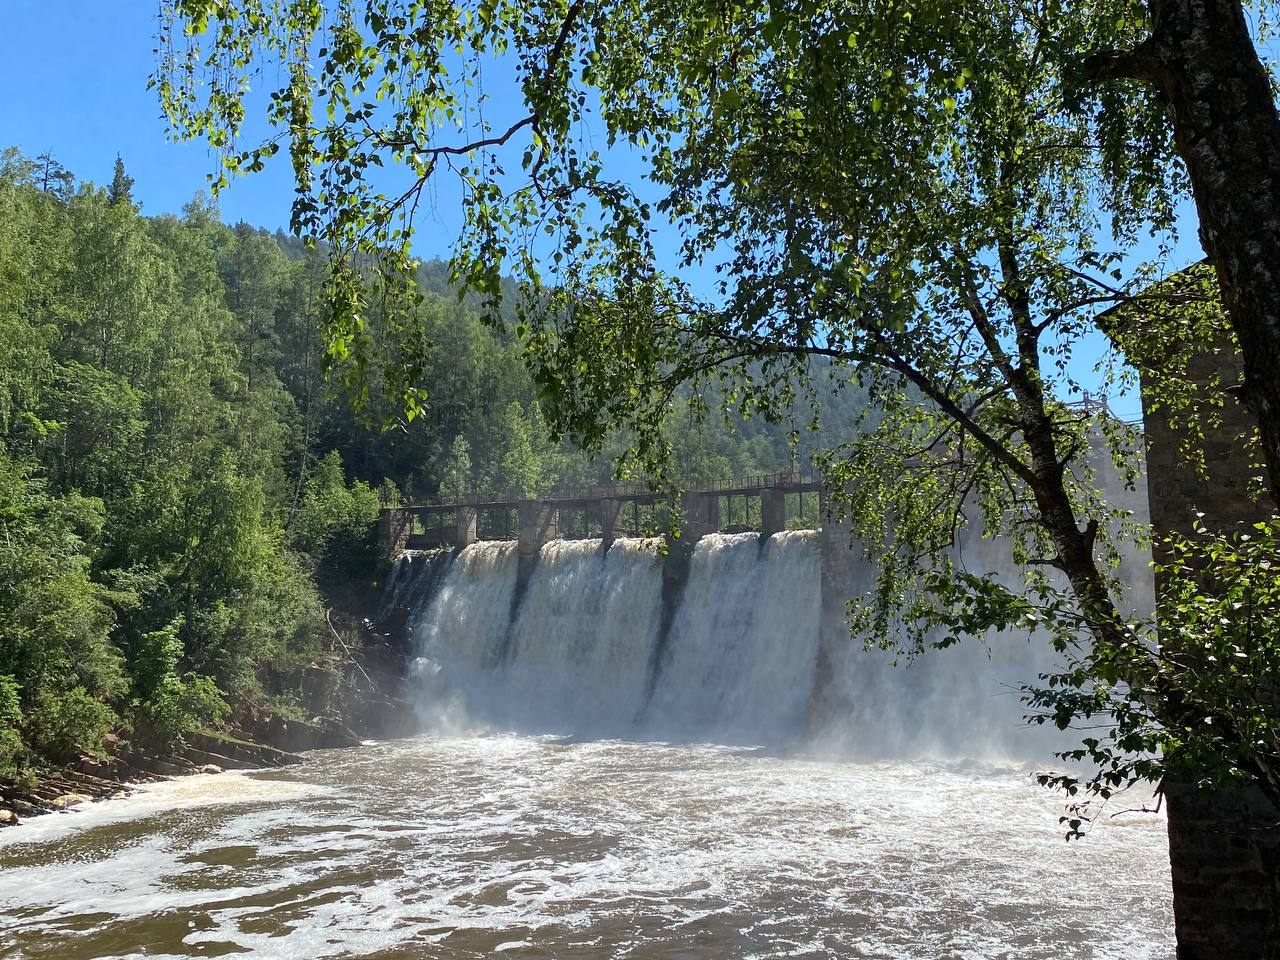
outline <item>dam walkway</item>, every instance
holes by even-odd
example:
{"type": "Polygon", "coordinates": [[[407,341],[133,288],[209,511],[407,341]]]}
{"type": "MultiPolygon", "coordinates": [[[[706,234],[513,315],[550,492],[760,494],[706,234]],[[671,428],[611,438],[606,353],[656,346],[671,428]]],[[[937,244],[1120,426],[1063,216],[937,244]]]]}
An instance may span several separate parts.
{"type": "Polygon", "coordinates": [[[661,535],[667,528],[678,495],[680,508],[682,537],[691,542],[710,533],[757,531],[766,537],[786,529],[817,529],[821,527],[821,482],[816,476],[793,471],[674,486],[682,492],[655,490],[643,484],[617,484],[548,491],[535,499],[510,492],[468,493],[454,500],[385,506],[381,513],[379,535],[383,555],[389,558],[406,549],[464,547],[479,540],[519,540],[521,552],[537,552],[547,541],[563,538],[599,537],[607,546],[621,536],[661,535]]]}

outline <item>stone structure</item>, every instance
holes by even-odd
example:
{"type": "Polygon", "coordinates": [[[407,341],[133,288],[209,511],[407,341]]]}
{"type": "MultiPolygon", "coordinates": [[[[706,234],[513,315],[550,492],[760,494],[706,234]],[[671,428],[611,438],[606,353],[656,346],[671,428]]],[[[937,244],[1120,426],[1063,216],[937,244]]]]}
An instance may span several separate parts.
{"type": "Polygon", "coordinates": [[[603,498],[596,503],[596,511],[600,520],[602,543],[602,549],[607,551],[618,537],[625,536],[626,530],[625,521],[622,515],[623,501],[613,500],[603,498]]]}
{"type": "Polygon", "coordinates": [[[538,560],[543,544],[558,537],[559,508],[550,502],[527,500],[519,503],[519,568],[517,593],[521,593],[538,560]]]}
{"type": "Polygon", "coordinates": [[[768,488],[761,493],[762,537],[766,538],[786,529],[785,512],[785,502],[786,490],[782,488],[768,488]]]}
{"type": "Polygon", "coordinates": [[[683,523],[682,528],[682,539],[689,544],[710,533],[719,532],[721,528],[719,504],[719,496],[713,493],[701,492],[686,492],[682,498],[683,523]]]}
{"type": "Polygon", "coordinates": [[[409,511],[401,508],[384,508],[380,514],[378,532],[379,543],[382,555],[387,558],[393,557],[407,547],[412,533],[413,517],[409,511]]]}
{"type": "MultiPolygon", "coordinates": [[[[1164,794],[1168,810],[1170,851],[1179,960],[1258,960],[1280,956],[1280,814],[1257,789],[1201,791],[1185,775],[1166,779],[1164,794]]],[[[1157,408],[1144,396],[1150,512],[1156,541],[1171,532],[1194,537],[1192,522],[1198,512],[1207,529],[1224,532],[1245,526],[1274,513],[1273,505],[1250,493],[1249,478],[1253,473],[1245,441],[1255,427],[1249,414],[1232,399],[1225,401],[1221,427],[1205,440],[1203,474],[1184,461],[1180,449],[1186,434],[1170,423],[1167,410],[1157,408]]],[[[1190,363],[1188,373],[1196,384],[1235,384],[1240,378],[1241,360],[1232,343],[1207,345],[1190,363]]]]}
{"type": "Polygon", "coordinates": [[[456,546],[465,547],[476,541],[477,537],[477,529],[478,511],[476,507],[467,505],[459,505],[455,511],[455,520],[454,533],[456,546]]]}

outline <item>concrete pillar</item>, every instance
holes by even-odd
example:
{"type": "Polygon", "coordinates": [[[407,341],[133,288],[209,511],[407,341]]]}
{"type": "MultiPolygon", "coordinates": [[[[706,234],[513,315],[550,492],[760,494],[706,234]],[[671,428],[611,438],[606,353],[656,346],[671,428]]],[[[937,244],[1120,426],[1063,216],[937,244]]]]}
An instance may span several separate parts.
{"type": "Polygon", "coordinates": [[[537,554],[545,543],[557,537],[558,529],[558,510],[555,506],[543,502],[530,500],[520,502],[518,509],[519,517],[519,548],[521,552],[537,554]]]}
{"type": "MultiPolygon", "coordinates": [[[[1272,959],[1280,941],[1280,917],[1275,894],[1280,884],[1280,813],[1255,785],[1204,790],[1198,786],[1192,773],[1175,771],[1166,777],[1163,788],[1167,809],[1175,926],[1179,958],[1272,959]]],[[[1203,473],[1189,465],[1181,450],[1187,438],[1164,405],[1158,405],[1143,391],[1149,502],[1157,559],[1163,560],[1160,537],[1173,532],[1193,538],[1196,518],[1213,533],[1240,530],[1272,513],[1272,505],[1253,496],[1247,482],[1253,471],[1248,450],[1238,439],[1254,429],[1255,420],[1232,396],[1219,413],[1222,425],[1204,430],[1203,473]]],[[[1234,345],[1224,337],[1218,344],[1208,344],[1188,361],[1187,378],[1197,385],[1235,384],[1241,376],[1241,359],[1234,345]]]]}
{"type": "Polygon", "coordinates": [[[380,511],[378,536],[381,556],[384,561],[392,562],[398,554],[404,550],[413,526],[412,514],[405,508],[385,508],[380,511]]]}
{"type": "Polygon", "coordinates": [[[625,519],[622,512],[625,505],[625,501],[603,499],[598,502],[598,512],[602,529],[603,550],[607,551],[615,540],[620,536],[625,534],[625,519]]]}
{"type": "Polygon", "coordinates": [[[518,508],[519,520],[519,539],[518,588],[523,586],[536,566],[541,548],[548,541],[556,538],[558,533],[558,509],[553,505],[538,501],[520,501],[518,508]]]}
{"type": "Polygon", "coordinates": [[[766,540],[771,536],[786,529],[785,508],[785,490],[773,488],[764,488],[761,493],[762,507],[762,524],[761,539],[766,540]]]}
{"type": "Polygon", "coordinates": [[[477,538],[477,523],[478,511],[475,506],[458,505],[455,510],[456,544],[459,548],[464,548],[475,542],[477,538]]]}
{"type": "Polygon", "coordinates": [[[683,514],[682,539],[689,544],[695,543],[699,538],[719,531],[719,499],[717,495],[697,492],[685,492],[682,496],[682,510],[683,514]]]}
{"type": "Polygon", "coordinates": [[[703,504],[703,517],[709,532],[719,532],[721,527],[720,506],[720,496],[715,493],[707,493],[702,496],[703,504]]]}

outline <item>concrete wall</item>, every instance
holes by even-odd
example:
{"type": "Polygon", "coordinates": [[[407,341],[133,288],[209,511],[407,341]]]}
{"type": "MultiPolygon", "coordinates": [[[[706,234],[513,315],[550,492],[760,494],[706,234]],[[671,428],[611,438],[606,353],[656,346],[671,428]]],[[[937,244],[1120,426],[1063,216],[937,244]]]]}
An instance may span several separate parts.
{"type": "Polygon", "coordinates": [[[475,542],[477,538],[478,509],[474,506],[460,505],[456,508],[455,517],[455,542],[458,547],[465,547],[475,542]]]}
{"type": "Polygon", "coordinates": [[[597,511],[601,526],[602,534],[602,547],[606,552],[616,539],[625,535],[625,520],[622,514],[623,501],[603,499],[598,502],[597,511]]]}
{"type": "Polygon", "coordinates": [[[519,548],[517,596],[522,596],[528,580],[537,564],[542,545],[558,536],[559,511],[555,506],[543,502],[530,500],[521,502],[518,509],[519,523],[519,548]]]}
{"type": "Polygon", "coordinates": [[[682,528],[682,540],[690,544],[694,543],[703,536],[717,532],[720,526],[719,496],[712,493],[686,492],[682,498],[682,510],[684,517],[682,528]]]}
{"type": "Polygon", "coordinates": [[[388,562],[394,559],[406,546],[413,527],[412,514],[407,510],[396,508],[382,510],[379,519],[378,540],[381,557],[388,562]]]}
{"type": "Polygon", "coordinates": [[[786,529],[785,514],[785,491],[780,489],[766,489],[761,492],[762,525],[761,537],[767,538],[786,529]]]}

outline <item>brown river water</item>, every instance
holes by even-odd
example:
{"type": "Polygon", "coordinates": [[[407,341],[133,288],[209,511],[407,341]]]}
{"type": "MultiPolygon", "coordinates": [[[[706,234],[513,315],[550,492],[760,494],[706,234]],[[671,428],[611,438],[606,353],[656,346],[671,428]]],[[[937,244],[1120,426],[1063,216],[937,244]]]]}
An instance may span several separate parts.
{"type": "Polygon", "coordinates": [[[716,746],[491,736],[460,738],[425,737],[312,754],[305,765],[278,771],[188,778],[148,786],[131,796],[0,832],[0,956],[25,960],[245,956],[275,958],[367,957],[372,958],[871,958],[959,960],[1102,958],[1160,960],[1173,957],[1168,860],[1163,820],[1141,812],[1102,820],[1085,840],[1066,844],[1057,823],[1062,803],[1036,786],[1022,768],[833,762],[716,746]]]}

